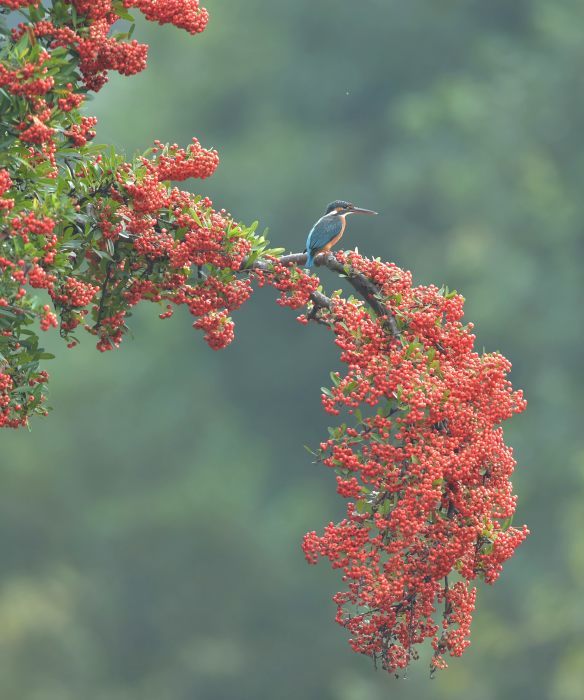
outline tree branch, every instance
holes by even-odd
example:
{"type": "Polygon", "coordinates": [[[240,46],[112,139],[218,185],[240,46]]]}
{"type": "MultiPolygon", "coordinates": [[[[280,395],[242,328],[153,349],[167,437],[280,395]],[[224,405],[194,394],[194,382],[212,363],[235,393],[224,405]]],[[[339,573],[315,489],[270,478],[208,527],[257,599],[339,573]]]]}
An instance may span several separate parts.
{"type": "Polygon", "coordinates": [[[114,243],[114,249],[112,259],[108,261],[106,268],[105,276],[101,291],[100,299],[96,321],[93,328],[97,332],[101,327],[105,312],[108,288],[111,281],[113,268],[117,263],[117,239],[114,243]]]}
{"type": "MultiPolygon", "coordinates": [[[[385,329],[390,335],[399,340],[401,335],[393,312],[380,300],[381,291],[374,282],[362,273],[356,272],[338,261],[331,252],[317,254],[314,259],[315,265],[325,267],[345,278],[370,307],[375,314],[382,319],[382,323],[385,329]]],[[[303,265],[307,258],[306,253],[292,253],[278,258],[279,263],[285,266],[303,265]]],[[[311,297],[313,302],[320,307],[330,308],[331,299],[315,291],[311,297]],[[319,295],[319,301],[315,300],[314,295],[319,295]]],[[[264,260],[257,260],[248,269],[257,269],[267,271],[271,269],[271,262],[264,260]]],[[[242,265],[242,269],[246,269],[246,260],[242,265]]]]}

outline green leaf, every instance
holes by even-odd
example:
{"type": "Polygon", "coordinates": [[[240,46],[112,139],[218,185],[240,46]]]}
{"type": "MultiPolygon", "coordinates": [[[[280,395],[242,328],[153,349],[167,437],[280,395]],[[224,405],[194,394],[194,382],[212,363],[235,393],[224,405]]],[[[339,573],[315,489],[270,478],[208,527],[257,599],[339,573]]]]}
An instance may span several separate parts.
{"type": "Polygon", "coordinates": [[[360,499],[362,500],[357,501],[356,506],[355,506],[358,513],[363,514],[367,512],[371,512],[371,506],[364,499],[360,499]]]}

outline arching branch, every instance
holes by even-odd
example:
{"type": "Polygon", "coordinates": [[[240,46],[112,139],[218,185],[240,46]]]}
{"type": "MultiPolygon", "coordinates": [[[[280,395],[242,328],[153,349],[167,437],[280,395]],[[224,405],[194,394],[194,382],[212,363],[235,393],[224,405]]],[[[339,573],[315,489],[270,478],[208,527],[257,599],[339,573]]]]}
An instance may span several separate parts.
{"type": "MultiPolygon", "coordinates": [[[[400,333],[394,313],[381,301],[381,291],[374,282],[362,273],[352,270],[350,266],[339,262],[332,252],[318,254],[314,259],[315,265],[325,267],[342,277],[346,278],[349,283],[359,295],[370,307],[377,316],[383,319],[383,324],[387,332],[396,339],[400,339],[400,333]]],[[[292,253],[278,258],[279,263],[286,266],[305,264],[307,258],[306,253],[292,253]]],[[[315,291],[310,297],[317,307],[330,308],[331,300],[321,293],[315,291]]],[[[257,260],[251,265],[251,269],[270,270],[272,265],[268,260],[257,260]]],[[[245,260],[241,269],[247,269],[245,260]]]]}

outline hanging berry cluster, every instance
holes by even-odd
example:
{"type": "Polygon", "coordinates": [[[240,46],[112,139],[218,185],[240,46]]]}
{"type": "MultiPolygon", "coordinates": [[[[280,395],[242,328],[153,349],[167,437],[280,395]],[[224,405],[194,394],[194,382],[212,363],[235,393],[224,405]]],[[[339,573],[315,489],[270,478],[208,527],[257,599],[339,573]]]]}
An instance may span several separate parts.
{"type": "Polygon", "coordinates": [[[161,306],[160,319],[169,318],[177,307],[184,306],[212,349],[221,349],[234,339],[232,313],[250,297],[253,285],[269,285],[280,291],[279,305],[304,310],[300,322],[317,321],[332,330],[346,370],[332,374],[333,386],[322,391],[325,411],[342,419],[316,453],[319,462],[336,471],[338,493],[348,501],[345,519],[305,538],[303,546],[309,563],[323,556],[342,571],[346,589],[333,596],[338,608],[337,621],[350,631],[353,650],[370,656],[388,671],[397,672],[417,656],[417,646],[428,638],[434,649],[432,669],[444,668],[446,655],[460,655],[467,645],[478,577],[492,584],[528,530],[510,527],[515,505],[510,479],[515,464],[510,450],[503,442],[501,423],[526,406],[520,392],[513,392],[507,377],[511,365],[499,354],[477,354],[471,325],[462,325],[462,296],[432,287],[413,287],[410,275],[391,264],[366,259],[354,253],[316,258],[349,281],[361,297],[324,296],[317,277],[302,270],[304,255],[283,256],[250,226],[236,222],[225,210],[215,211],[210,200],[174,187],[171,182],[211,177],[218,164],[218,154],[195,140],[186,148],[156,142],[144,156],[128,163],[112,149],[92,144],[96,119],[78,113],[88,91],[101,89],[111,69],[128,76],[145,68],[147,47],[132,39],[133,25],[125,33],[111,34],[113,23],[134,21],[128,10],[139,9],[148,20],[172,24],[194,34],[204,30],[209,16],[196,0],[55,0],[49,12],[38,0],[0,0],[0,242],[0,428],[26,425],[31,414],[46,414],[44,389],[48,376],[39,363],[52,357],[39,346],[38,330],[58,327],[69,348],[77,345],[80,328],[92,333],[101,352],[120,346],[132,308],[144,300],[161,306]],[[29,20],[9,31],[2,15],[17,9],[29,20]]]}
{"type": "Polygon", "coordinates": [[[501,423],[526,407],[521,392],[514,392],[507,378],[511,363],[498,353],[477,354],[471,324],[462,325],[463,297],[435,287],[412,286],[411,275],[391,264],[365,259],[353,253],[336,257],[346,264],[347,275],[363,275],[374,282],[386,307],[395,317],[397,333],[389,334],[384,318],[372,315],[366,307],[351,300],[334,299],[330,309],[318,312],[333,330],[346,372],[332,374],[333,386],[322,391],[325,411],[336,416],[343,412],[350,418],[336,427],[317,453],[318,460],[336,472],[338,494],[349,500],[346,518],[337,524],[329,523],[322,535],[307,533],[303,546],[307,560],[314,564],[320,555],[328,558],[334,568],[342,569],[347,589],[333,597],[338,607],[337,621],[352,633],[352,649],[371,656],[391,673],[405,668],[417,655],[416,646],[429,637],[434,649],[432,669],[445,668],[444,654],[458,656],[466,649],[476,592],[470,583],[478,577],[491,584],[498,578],[504,564],[529,531],[510,527],[516,504],[510,480],[515,464],[511,450],[504,444],[501,423]]]}

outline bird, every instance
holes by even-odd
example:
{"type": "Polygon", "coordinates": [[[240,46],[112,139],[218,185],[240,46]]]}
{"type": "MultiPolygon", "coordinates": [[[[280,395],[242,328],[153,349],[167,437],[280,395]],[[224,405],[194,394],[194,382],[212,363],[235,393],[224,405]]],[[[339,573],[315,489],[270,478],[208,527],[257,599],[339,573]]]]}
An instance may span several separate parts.
{"type": "Polygon", "coordinates": [[[324,214],[314,225],[308,234],[305,251],[307,255],[305,267],[309,268],[313,266],[315,256],[320,253],[329,251],[342,238],[346,225],[346,217],[350,214],[362,214],[377,215],[375,211],[358,207],[348,201],[336,200],[328,205],[324,214]]]}

